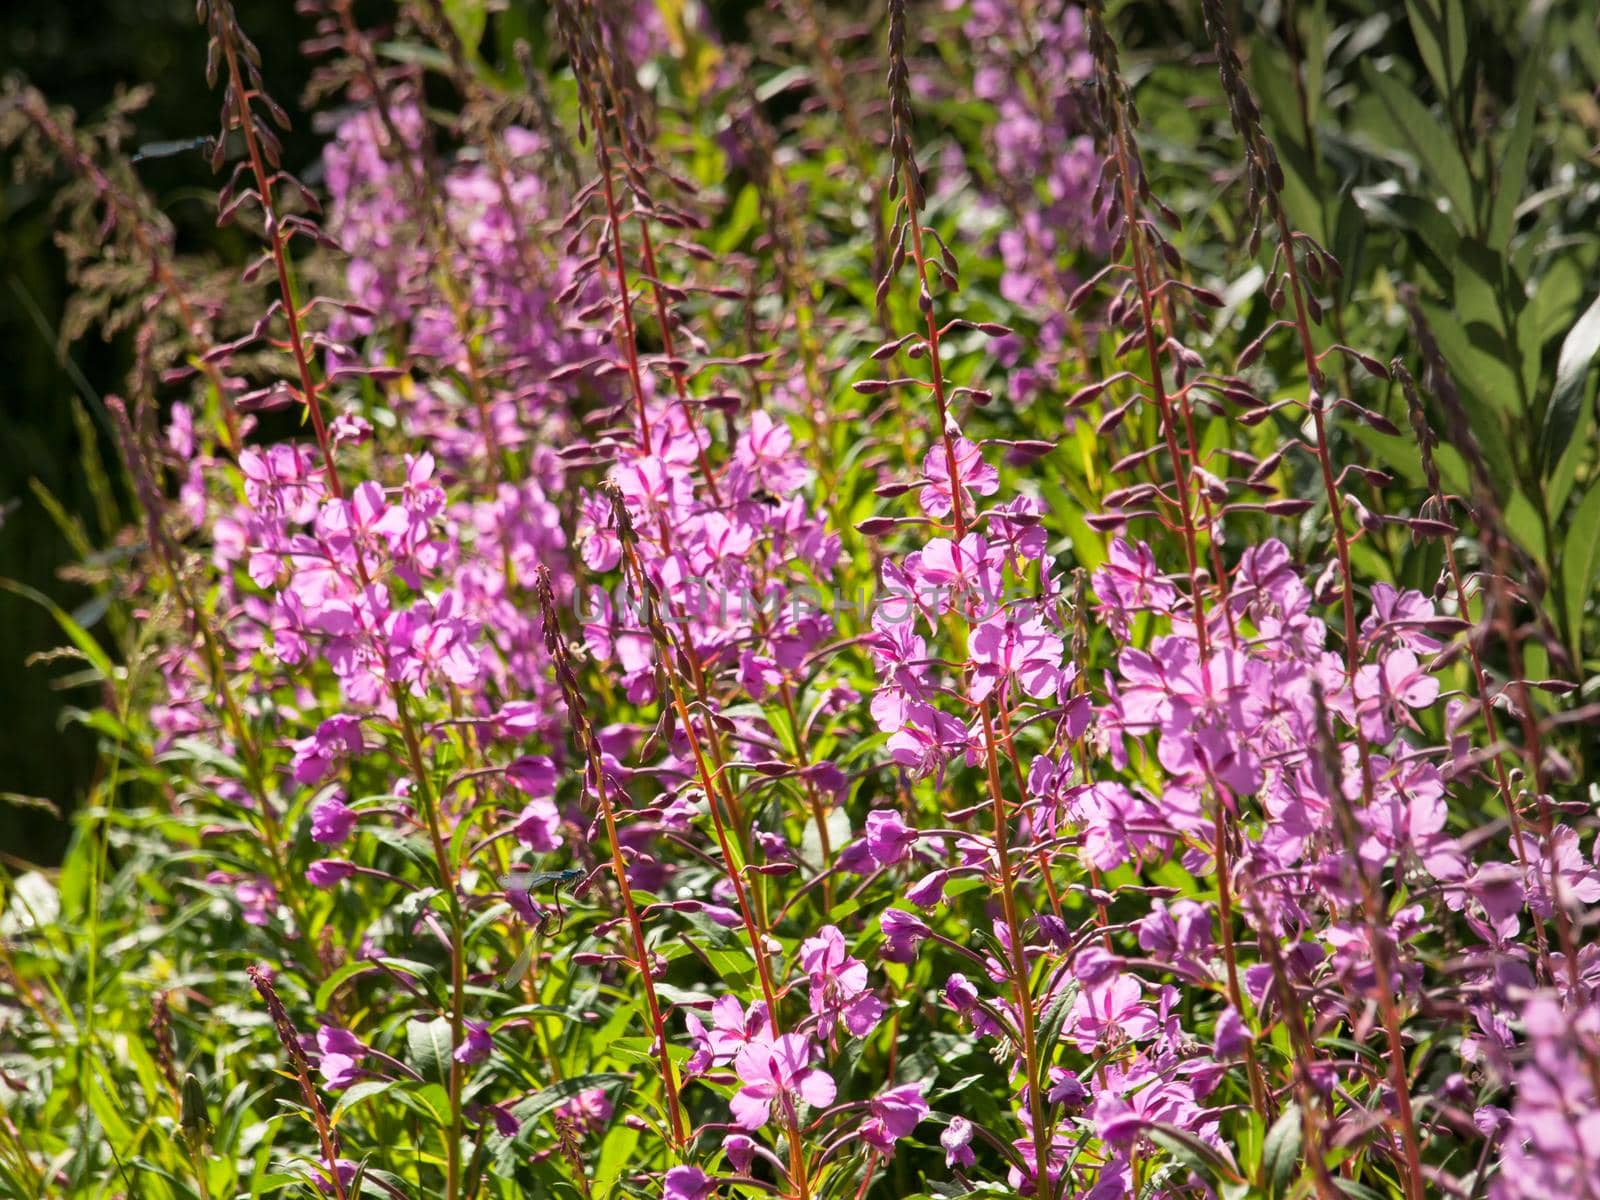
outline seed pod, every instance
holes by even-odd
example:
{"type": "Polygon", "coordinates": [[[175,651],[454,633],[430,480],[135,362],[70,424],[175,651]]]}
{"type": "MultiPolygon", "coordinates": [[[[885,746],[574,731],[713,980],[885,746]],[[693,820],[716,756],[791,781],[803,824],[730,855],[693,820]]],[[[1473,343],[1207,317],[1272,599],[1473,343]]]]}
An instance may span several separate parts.
{"type": "Polygon", "coordinates": [[[210,1121],[204,1088],[195,1074],[187,1073],[183,1081],[180,1097],[180,1126],[187,1138],[197,1142],[209,1137],[213,1127],[210,1121]]]}

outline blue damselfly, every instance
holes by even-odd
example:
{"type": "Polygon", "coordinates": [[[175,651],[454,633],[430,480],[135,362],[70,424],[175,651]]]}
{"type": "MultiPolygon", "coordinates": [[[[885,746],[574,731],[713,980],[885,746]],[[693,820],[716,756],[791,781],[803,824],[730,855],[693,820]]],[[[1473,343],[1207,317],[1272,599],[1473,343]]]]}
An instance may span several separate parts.
{"type": "Polygon", "coordinates": [[[586,873],[582,868],[569,868],[560,870],[540,871],[524,870],[514,871],[500,878],[501,886],[507,891],[530,893],[550,887],[554,901],[554,912],[547,911],[541,916],[538,928],[540,933],[546,934],[559,931],[564,924],[565,912],[561,904],[561,890],[579,881],[586,873]]]}

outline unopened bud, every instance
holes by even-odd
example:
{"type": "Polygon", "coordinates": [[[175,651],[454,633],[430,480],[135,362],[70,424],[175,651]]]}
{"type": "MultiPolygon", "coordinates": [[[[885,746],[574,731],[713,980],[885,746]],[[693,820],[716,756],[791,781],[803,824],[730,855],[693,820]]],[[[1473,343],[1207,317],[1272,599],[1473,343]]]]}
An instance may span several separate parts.
{"type": "Polygon", "coordinates": [[[204,1140],[210,1135],[212,1128],[208,1113],[207,1103],[203,1086],[195,1074],[187,1072],[182,1084],[180,1096],[180,1126],[186,1137],[192,1141],[204,1140]]]}

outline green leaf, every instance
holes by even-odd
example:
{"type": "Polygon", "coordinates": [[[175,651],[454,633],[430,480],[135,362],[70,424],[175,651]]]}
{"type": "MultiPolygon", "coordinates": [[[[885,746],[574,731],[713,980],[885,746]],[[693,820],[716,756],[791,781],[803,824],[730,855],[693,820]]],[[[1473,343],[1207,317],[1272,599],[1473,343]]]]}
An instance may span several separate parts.
{"type": "Polygon", "coordinates": [[[853,830],[849,814],[843,806],[834,806],[826,814],[824,819],[829,845],[829,856],[823,856],[820,833],[814,820],[807,821],[803,829],[800,848],[800,856],[804,861],[824,865],[853,839],[853,830]]]}
{"type": "Polygon", "coordinates": [[[1426,175],[1444,192],[1456,213],[1462,227],[1470,227],[1474,211],[1472,178],[1465,162],[1448,135],[1448,123],[1430,112],[1405,85],[1373,66],[1370,60],[1362,60],[1362,72],[1369,89],[1377,96],[1389,118],[1395,142],[1409,149],[1426,175]]]}
{"type": "Polygon", "coordinates": [[[608,1130],[594,1168],[594,1190],[597,1197],[611,1193],[618,1178],[635,1160],[635,1152],[640,1139],[639,1131],[619,1121],[608,1130]]]}
{"type": "Polygon", "coordinates": [[[1321,101],[1330,29],[1327,13],[1326,0],[1318,0],[1315,4],[1301,11],[1304,83],[1308,117],[1314,124],[1318,117],[1321,101]]]}
{"type": "Polygon", "coordinates": [[[522,949],[504,978],[502,985],[507,990],[513,990],[519,985],[529,969],[536,942],[534,938],[530,936],[526,940],[522,949]]]}
{"type": "Polygon", "coordinates": [[[1234,1165],[1215,1148],[1189,1131],[1169,1124],[1154,1122],[1145,1126],[1145,1135],[1153,1142],[1168,1152],[1176,1160],[1195,1172],[1223,1182],[1237,1182],[1241,1177],[1234,1165]]]}
{"type": "Polygon", "coordinates": [[[720,253],[728,253],[741,244],[751,230],[755,228],[760,219],[759,193],[755,187],[747,184],[739,193],[728,216],[717,234],[716,245],[720,253]]]}
{"type": "Polygon", "coordinates": [[[375,48],[379,56],[405,65],[419,65],[442,74],[448,74],[453,68],[449,56],[437,47],[408,41],[390,41],[376,44],[375,48]]]}
{"type": "MultiPolygon", "coordinates": [[[[1392,186],[1353,187],[1350,196],[1356,209],[1370,221],[1380,221],[1415,235],[1433,258],[1432,267],[1448,279],[1454,267],[1461,236],[1447,217],[1428,201],[1422,198],[1402,193],[1392,186]]],[[[1361,231],[1362,222],[1353,218],[1351,224],[1361,231]]]]}
{"type": "Polygon", "coordinates": [[[492,1135],[497,1169],[508,1174],[518,1146],[526,1144],[540,1120],[565,1101],[590,1088],[603,1088],[614,1104],[618,1104],[623,1090],[633,1084],[633,1076],[621,1073],[609,1072],[575,1076],[550,1084],[513,1105],[511,1111],[520,1123],[518,1132],[511,1138],[501,1139],[498,1134],[492,1135]]]}
{"type": "Polygon", "coordinates": [[[1564,512],[1575,485],[1580,468],[1586,465],[1591,445],[1589,430],[1594,421],[1594,406],[1590,404],[1579,405],[1578,421],[1566,449],[1545,481],[1545,508],[1555,520],[1564,512]]]}
{"type": "Polygon", "coordinates": [[[381,967],[410,976],[425,984],[429,984],[438,973],[436,968],[428,964],[406,959],[392,958],[383,958],[376,960],[360,960],[344,964],[330,975],[318,988],[314,998],[316,1008],[320,1010],[328,1009],[331,999],[340,986],[359,976],[383,977],[384,973],[381,967]]]}
{"type": "Polygon", "coordinates": [[[1464,0],[1443,0],[1445,39],[1444,51],[1448,76],[1452,95],[1460,83],[1467,60],[1468,46],[1468,35],[1464,0]]]}
{"type": "Polygon", "coordinates": [[[659,1060],[654,1049],[654,1037],[640,1036],[610,1038],[606,1043],[608,1051],[615,1057],[646,1066],[659,1065],[659,1060]]]}
{"type": "Polygon", "coordinates": [[[1382,1055],[1372,1047],[1351,1039],[1330,1035],[1318,1039],[1318,1046],[1336,1048],[1354,1057],[1363,1057],[1382,1066],[1385,1061],[1382,1055]]]}
{"type": "Polygon", "coordinates": [[[1585,396],[1585,383],[1590,365],[1600,347],[1600,296],[1597,296],[1564,337],[1559,355],[1555,383],[1546,414],[1541,441],[1541,459],[1545,469],[1550,470],[1565,451],[1579,420],[1579,412],[1585,396]]]}
{"type": "Polygon", "coordinates": [[[445,1087],[438,1083],[429,1083],[421,1087],[413,1087],[397,1091],[394,1096],[403,1106],[434,1124],[441,1127],[447,1123],[450,1111],[449,1097],[445,1087]]]}
{"type": "Polygon", "coordinates": [[[1356,1200],[1386,1200],[1384,1194],[1356,1181],[1340,1176],[1334,1176],[1333,1181],[1336,1187],[1346,1195],[1352,1197],[1356,1200]]]}
{"type": "Polygon", "coordinates": [[[748,950],[726,950],[713,948],[705,951],[706,959],[724,982],[736,983],[755,973],[756,967],[754,959],[748,950]]]}
{"type": "Polygon", "coordinates": [[[453,1047],[452,1027],[449,1018],[439,1017],[430,1021],[412,1020],[406,1025],[410,1064],[424,1079],[443,1079],[448,1077],[453,1047]]]}
{"type": "Polygon", "coordinates": [[[1040,1044],[1051,1047],[1058,1041],[1072,1006],[1075,1002],[1080,990],[1075,980],[1059,990],[1060,991],[1044,1014],[1038,1025],[1040,1032],[1040,1044]]]}
{"type": "Polygon", "coordinates": [[[332,1122],[336,1125],[344,1114],[364,1100],[387,1091],[401,1083],[397,1078],[389,1080],[363,1080],[353,1085],[340,1096],[330,1115],[332,1122]]]}
{"type": "Polygon", "coordinates": [[[810,83],[810,70],[802,66],[793,66],[777,72],[756,87],[756,95],[759,100],[766,102],[792,87],[810,83]]]}
{"type": "Polygon", "coordinates": [[[1286,58],[1272,55],[1252,55],[1250,60],[1251,82],[1254,92],[1271,129],[1285,177],[1282,199],[1293,223],[1320,241],[1327,241],[1317,162],[1304,145],[1305,130],[1300,118],[1298,95],[1286,58]]]}
{"type": "Polygon", "coordinates": [[[0,792],[0,804],[42,811],[50,815],[57,821],[62,821],[63,817],[60,808],[49,799],[16,792],[0,792]]]}
{"type": "Polygon", "coordinates": [[[488,7],[484,0],[442,0],[443,10],[456,35],[460,40],[469,58],[475,58],[478,45],[481,41],[488,19],[488,7]]]}
{"type": "Polygon", "coordinates": [[[172,749],[158,756],[156,761],[165,764],[171,762],[194,762],[207,766],[236,778],[243,778],[244,772],[242,764],[219,748],[197,738],[181,737],[174,740],[172,749]]]}
{"type": "Polygon", "coordinates": [[[1466,39],[1465,18],[1460,0],[1442,0],[1443,12],[1440,11],[1440,0],[1406,0],[1406,9],[1420,54],[1441,95],[1453,98],[1466,60],[1466,39]]]}
{"type": "Polygon", "coordinates": [[[1600,30],[1596,29],[1592,12],[1584,12],[1581,8],[1571,13],[1569,23],[1564,33],[1564,40],[1572,49],[1592,78],[1600,78],[1600,30]]]}
{"type": "Polygon", "coordinates": [[[1548,563],[1548,557],[1543,524],[1534,505],[1523,492],[1517,490],[1506,504],[1504,515],[1507,528],[1514,536],[1520,545],[1542,563],[1548,563]]]}
{"type": "Polygon", "coordinates": [[[96,640],[64,610],[43,593],[25,584],[9,579],[0,578],[0,588],[29,600],[47,610],[86,661],[105,679],[115,678],[116,671],[110,658],[96,640]]]}
{"type": "Polygon", "coordinates": [[[1272,1196],[1283,1195],[1294,1178],[1300,1162],[1302,1139],[1302,1121],[1298,1104],[1291,1102],[1284,1109],[1267,1133],[1262,1150],[1262,1173],[1272,1196]]]}
{"type": "Polygon", "coordinates": [[[987,1077],[981,1074],[971,1074],[963,1077],[947,1087],[936,1090],[930,1097],[931,1101],[938,1102],[957,1094],[974,1085],[983,1081],[987,1077]]]}
{"type": "Polygon", "coordinates": [[[1501,152],[1495,192],[1491,201],[1487,238],[1490,245],[1502,250],[1508,244],[1515,227],[1515,213],[1526,179],[1537,105],[1536,105],[1531,72],[1521,91],[1516,117],[1507,140],[1501,152]]]}
{"type": "Polygon", "coordinates": [[[1422,307],[1455,382],[1471,428],[1482,447],[1499,447],[1502,452],[1485,454],[1486,464],[1498,492],[1502,497],[1513,489],[1513,461],[1503,430],[1501,414],[1517,414],[1516,376],[1496,357],[1478,348],[1470,334],[1455,317],[1449,306],[1424,303],[1422,307]]]}
{"type": "Polygon", "coordinates": [[[1594,598],[1593,587],[1597,569],[1600,565],[1600,481],[1595,481],[1579,504],[1566,530],[1560,563],[1566,611],[1567,627],[1571,632],[1577,657],[1581,660],[1582,622],[1585,603],[1594,598]]]}

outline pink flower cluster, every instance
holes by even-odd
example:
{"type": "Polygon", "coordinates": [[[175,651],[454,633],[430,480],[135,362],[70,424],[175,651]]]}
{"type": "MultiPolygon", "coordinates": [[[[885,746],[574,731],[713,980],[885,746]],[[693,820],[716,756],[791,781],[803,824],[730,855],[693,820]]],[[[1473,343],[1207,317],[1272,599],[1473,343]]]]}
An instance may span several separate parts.
{"type": "MultiPolygon", "coordinates": [[[[1525,685],[1500,679],[1457,572],[1431,593],[1363,575],[1359,512],[1340,496],[1314,381],[1271,461],[1223,409],[1255,394],[1179,341],[1181,278],[1131,175],[1129,130],[1097,15],[1062,5],[964,5],[975,95],[993,110],[983,208],[1009,214],[979,300],[1023,329],[954,317],[956,259],[922,201],[904,106],[905,4],[890,5],[893,220],[872,248],[889,268],[874,310],[819,351],[812,316],[853,299],[786,278],[793,319],[729,268],[758,279],[770,245],[711,234],[741,200],[672,158],[694,80],[660,68],[678,41],[711,42],[699,16],[673,29],[653,4],[624,26],[607,6],[555,6],[584,166],[569,180],[557,123],[494,109],[455,147],[419,74],[353,58],[339,123],[325,154],[325,253],[351,299],[282,344],[306,359],[297,392],[317,440],[247,417],[233,449],[182,403],[170,410],[165,447],[187,548],[202,547],[204,585],[160,653],[150,763],[193,759],[184,802],[218,806],[204,887],[261,956],[276,955],[312,1037],[286,1038],[313,1124],[324,1092],[346,1098],[311,1150],[317,1187],[339,1194],[355,1175],[338,1137],[386,1149],[354,1105],[392,1088],[441,1122],[428,1166],[457,1190],[486,1160],[589,1180],[597,1161],[662,1197],[884,1195],[916,1178],[1045,1198],[1230,1196],[1265,1179],[1263,1137],[1293,1137],[1317,1195],[1381,1174],[1420,1198],[1424,1170],[1497,1200],[1595,1192],[1600,1174],[1600,951],[1582,938],[1600,891],[1599,850],[1579,805],[1560,805],[1525,685]],[[1106,462],[1078,473],[1057,443],[1095,403],[1106,462]],[[814,412],[789,411],[796,378],[832,374],[814,412]],[[1122,286],[1103,306],[1068,297],[1096,269],[1122,286]],[[1067,378],[1113,358],[1128,368],[1066,390],[1067,378]],[[1321,521],[1285,480],[1327,491],[1321,521]],[[895,407],[848,411],[848,385],[895,407]],[[841,598],[874,587],[864,613],[841,598]]],[[[446,39],[457,87],[478,78],[446,39]]]]}

